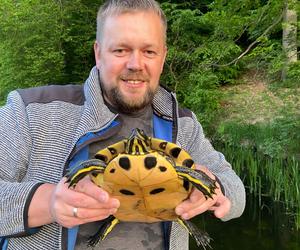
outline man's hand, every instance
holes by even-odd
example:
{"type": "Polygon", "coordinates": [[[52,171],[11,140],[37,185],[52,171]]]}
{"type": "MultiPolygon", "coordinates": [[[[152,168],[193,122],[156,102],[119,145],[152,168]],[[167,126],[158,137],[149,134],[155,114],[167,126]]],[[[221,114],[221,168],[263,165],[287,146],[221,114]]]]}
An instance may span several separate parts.
{"type": "MultiPolygon", "coordinates": [[[[181,216],[183,219],[187,220],[208,210],[214,211],[214,215],[218,218],[222,218],[230,211],[231,203],[228,198],[224,196],[222,192],[218,183],[216,183],[217,187],[215,191],[216,194],[213,195],[213,199],[209,198],[206,199],[202,192],[201,192],[195,188],[192,191],[189,198],[178,205],[175,210],[177,215],[181,216]]],[[[207,175],[213,179],[215,179],[214,175],[205,167],[201,166],[196,166],[197,169],[201,170],[207,174],[207,175]]]]}
{"type": "Polygon", "coordinates": [[[68,188],[68,183],[65,183],[67,178],[63,178],[57,185],[51,184],[44,184],[39,187],[32,198],[29,208],[28,215],[28,227],[36,227],[51,223],[56,222],[63,226],[68,228],[85,223],[104,219],[116,212],[120,204],[120,202],[116,199],[109,197],[108,193],[91,182],[89,178],[85,178],[77,183],[76,188],[68,188]],[[74,215],[74,208],[78,210],[75,217],[74,215]]]}
{"type": "Polygon", "coordinates": [[[52,196],[50,206],[50,212],[55,221],[65,227],[72,227],[76,225],[87,223],[104,219],[116,212],[120,204],[118,200],[113,198],[110,198],[107,192],[95,185],[89,178],[85,178],[78,182],[75,188],[68,188],[68,183],[65,183],[66,179],[64,177],[58,184],[55,189],[52,196]],[[73,211],[74,207],[77,211],[75,215],[73,211]]]}

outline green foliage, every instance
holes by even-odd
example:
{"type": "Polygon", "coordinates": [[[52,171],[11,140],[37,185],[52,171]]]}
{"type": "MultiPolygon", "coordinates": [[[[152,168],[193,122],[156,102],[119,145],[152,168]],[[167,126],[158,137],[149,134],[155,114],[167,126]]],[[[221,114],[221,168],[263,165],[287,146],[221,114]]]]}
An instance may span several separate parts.
{"type": "MultiPolygon", "coordinates": [[[[263,68],[269,73],[270,79],[275,81],[280,79],[284,59],[281,50],[281,26],[279,22],[283,8],[283,1],[243,0],[208,0],[204,1],[160,1],[168,19],[168,54],[162,82],[175,90],[181,104],[194,110],[206,130],[213,128],[212,124],[219,115],[221,93],[219,86],[229,84],[234,84],[238,76],[247,68],[263,68]]],[[[96,12],[103,1],[79,0],[54,1],[28,0],[21,1],[3,0],[0,7],[0,76],[0,101],[12,89],[51,83],[57,83],[82,82],[88,74],[90,69],[94,64],[93,45],[95,38],[96,12]]],[[[243,133],[251,139],[258,138],[254,145],[258,145],[268,154],[273,155],[279,152],[284,153],[284,138],[280,138],[280,132],[276,132],[276,137],[264,137],[273,125],[266,125],[252,134],[252,128],[247,127],[243,133]],[[255,134],[262,134],[259,139],[255,134]]],[[[284,83],[288,86],[296,85],[300,79],[299,63],[294,63],[287,72],[289,81],[284,83]]],[[[240,143],[235,132],[244,130],[227,124],[220,136],[232,134],[228,139],[235,143],[240,143]]],[[[276,126],[285,130],[281,120],[276,126]]]]}
{"type": "MultiPolygon", "coordinates": [[[[218,114],[221,94],[217,87],[227,84],[234,84],[237,78],[245,69],[254,68],[265,68],[274,80],[279,79],[283,66],[281,42],[281,20],[284,1],[278,1],[242,0],[236,1],[230,0],[207,1],[206,9],[194,2],[181,3],[180,1],[163,1],[162,6],[168,18],[168,40],[169,52],[162,81],[175,90],[181,103],[195,111],[207,130],[218,114]]],[[[292,75],[297,76],[297,72],[293,71],[292,75]]]]}
{"type": "Polygon", "coordinates": [[[241,65],[240,66],[240,71],[244,68],[251,69],[251,68],[264,69],[268,72],[270,79],[275,80],[280,79],[284,64],[281,39],[282,31],[281,23],[284,6],[284,1],[279,0],[271,1],[255,1],[249,0],[231,1],[219,0],[212,3],[209,15],[214,16],[214,20],[222,20],[215,23],[216,31],[215,36],[221,40],[228,37],[238,45],[239,45],[244,54],[235,61],[233,53],[227,62],[241,65]],[[231,35],[223,35],[227,34],[231,35]]]}
{"type": "Polygon", "coordinates": [[[290,64],[288,69],[287,72],[287,80],[283,82],[284,86],[289,87],[295,87],[299,86],[300,80],[300,61],[297,61],[297,62],[290,64]]]}
{"type": "MultiPolygon", "coordinates": [[[[214,123],[220,113],[220,101],[223,94],[220,90],[220,86],[234,84],[239,76],[247,69],[260,69],[267,73],[270,80],[276,82],[280,81],[285,58],[282,52],[282,28],[281,21],[285,0],[211,0],[197,1],[161,0],[162,6],[168,18],[168,54],[162,79],[162,83],[175,90],[182,105],[192,109],[197,115],[205,129],[213,135],[214,123]]],[[[93,44],[95,39],[96,13],[103,0],[67,0],[63,1],[43,0],[1,0],[0,13],[0,101],[1,105],[9,90],[53,83],[81,83],[87,76],[94,63],[93,44]]],[[[241,145],[241,151],[233,152],[235,156],[252,149],[273,159],[279,156],[287,159],[290,154],[299,157],[300,148],[299,143],[299,119],[292,111],[268,123],[246,124],[232,121],[223,123],[218,129],[216,135],[230,146],[241,145]]],[[[296,88],[300,81],[300,63],[293,63],[287,70],[287,81],[277,85],[296,88]]],[[[259,190],[261,179],[260,164],[247,156],[248,162],[244,163],[251,165],[253,170],[249,182],[255,190],[259,190]]],[[[294,6],[300,17],[300,3],[294,6]]],[[[298,32],[298,49],[300,46],[300,32],[298,32]]],[[[299,196],[299,190],[295,195],[299,196]]]]}
{"type": "Polygon", "coordinates": [[[98,8],[103,1],[73,0],[75,1],[29,0],[20,1],[6,0],[1,2],[0,11],[0,73],[1,77],[0,82],[0,99],[3,100],[8,92],[16,88],[24,88],[34,86],[49,84],[76,82],[81,82],[85,79],[94,63],[93,48],[95,37],[96,16],[98,8]]]}
{"type": "MultiPolygon", "coordinates": [[[[217,111],[220,94],[217,87],[226,84],[233,84],[244,68],[249,65],[268,65],[274,63],[274,67],[270,67],[270,71],[279,73],[281,65],[279,63],[281,53],[278,39],[271,39],[271,35],[281,31],[280,24],[266,34],[262,35],[265,31],[280,14],[282,10],[282,1],[241,0],[237,1],[229,0],[205,1],[161,1],[167,16],[169,25],[168,36],[169,52],[162,81],[176,91],[181,102],[194,110],[201,118],[206,128],[213,119],[213,114],[217,111]],[[259,44],[249,52],[247,57],[234,61],[247,47],[250,43],[257,40],[259,44]],[[187,87],[191,88],[187,94],[187,87]]],[[[57,1],[26,0],[22,1],[4,0],[0,6],[1,13],[0,22],[1,26],[0,55],[1,91],[0,96],[1,100],[8,91],[17,87],[25,87],[51,83],[82,82],[86,77],[90,69],[94,64],[93,47],[95,36],[96,13],[103,0],[93,1],[89,0],[57,1]]]]}
{"type": "Polygon", "coordinates": [[[103,0],[94,1],[88,0],[75,0],[71,1],[64,1],[64,5],[62,6],[64,14],[64,38],[62,46],[65,53],[65,65],[64,70],[65,78],[65,82],[75,82],[80,83],[85,80],[94,64],[95,64],[94,59],[93,45],[96,37],[96,19],[98,8],[103,2],[103,0]]]}
{"type": "Polygon", "coordinates": [[[247,148],[254,149],[263,154],[272,157],[285,157],[294,155],[296,157],[300,157],[299,153],[300,151],[300,137],[299,133],[300,129],[300,121],[299,117],[290,115],[283,118],[278,118],[269,123],[245,124],[240,124],[233,122],[223,123],[218,129],[216,137],[227,143],[229,145],[242,145],[247,148]]]}
{"type": "Polygon", "coordinates": [[[214,37],[214,33],[216,32],[214,16],[205,15],[198,8],[192,9],[186,8],[185,4],[176,4],[168,2],[161,4],[168,18],[168,56],[166,61],[166,65],[162,81],[175,90],[179,100],[183,105],[192,109],[196,112],[204,127],[207,128],[213,119],[219,106],[219,101],[221,94],[217,87],[221,84],[232,82],[234,78],[238,75],[238,65],[233,65],[229,67],[216,68],[216,64],[227,62],[233,55],[237,56],[241,51],[240,47],[231,40],[229,35],[228,39],[222,38],[223,40],[214,37]]]}
{"type": "Polygon", "coordinates": [[[33,86],[48,83],[50,78],[54,82],[60,80],[63,63],[64,53],[61,47],[61,39],[62,26],[60,17],[61,11],[56,4],[52,1],[47,4],[42,5],[40,0],[22,1],[12,1],[6,0],[1,2],[0,9],[0,23],[2,28],[0,32],[0,73],[1,77],[0,84],[0,99],[3,99],[9,90],[17,88],[33,86]]]}
{"type": "Polygon", "coordinates": [[[225,143],[215,142],[216,147],[224,153],[227,159],[241,178],[251,194],[256,195],[261,203],[263,196],[271,197],[276,201],[284,202],[287,211],[292,211],[292,216],[294,219],[296,227],[300,228],[299,218],[300,216],[300,180],[299,161],[292,157],[280,158],[282,157],[271,157],[249,148],[243,146],[232,145],[225,143]]]}

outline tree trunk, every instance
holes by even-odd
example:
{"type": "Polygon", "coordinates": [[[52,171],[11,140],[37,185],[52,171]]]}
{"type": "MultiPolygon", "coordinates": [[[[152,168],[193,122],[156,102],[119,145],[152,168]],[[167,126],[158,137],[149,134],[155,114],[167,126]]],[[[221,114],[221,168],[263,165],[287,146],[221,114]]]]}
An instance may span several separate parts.
{"type": "Polygon", "coordinates": [[[283,37],[282,41],[283,49],[285,56],[285,64],[282,71],[282,80],[286,80],[288,68],[291,63],[297,62],[297,15],[296,8],[297,0],[286,0],[286,1],[283,20],[283,37]]]}

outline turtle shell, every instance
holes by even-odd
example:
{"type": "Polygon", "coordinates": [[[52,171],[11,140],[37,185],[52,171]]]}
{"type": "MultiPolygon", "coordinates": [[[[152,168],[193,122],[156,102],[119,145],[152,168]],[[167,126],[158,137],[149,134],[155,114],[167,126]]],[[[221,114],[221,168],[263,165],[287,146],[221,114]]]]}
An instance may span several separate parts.
{"type": "Polygon", "coordinates": [[[177,163],[176,159],[162,152],[153,150],[147,153],[139,155],[122,153],[119,154],[109,162],[104,171],[103,176],[99,174],[93,177],[93,181],[107,191],[113,197],[119,199],[120,203],[120,207],[114,216],[120,220],[124,221],[153,222],[171,220],[176,220],[178,217],[175,212],[175,207],[180,203],[187,198],[191,190],[191,186],[188,181],[178,177],[175,167],[177,163]]]}
{"type": "Polygon", "coordinates": [[[215,181],[203,172],[199,170],[195,169],[195,164],[188,153],[177,145],[160,139],[146,136],[142,130],[136,128],[132,132],[128,139],[123,140],[98,151],[95,155],[95,158],[81,162],[69,171],[66,176],[70,187],[75,187],[78,182],[83,178],[88,175],[95,184],[103,188],[113,197],[117,198],[120,202],[120,206],[115,214],[107,218],[97,232],[90,238],[89,246],[95,246],[99,241],[104,239],[107,235],[119,221],[131,221],[152,223],[152,222],[176,220],[185,227],[195,239],[198,246],[209,246],[210,237],[204,232],[197,229],[192,223],[177,216],[175,212],[175,207],[189,196],[192,186],[201,191],[206,198],[212,198],[217,187],[215,181]]]}

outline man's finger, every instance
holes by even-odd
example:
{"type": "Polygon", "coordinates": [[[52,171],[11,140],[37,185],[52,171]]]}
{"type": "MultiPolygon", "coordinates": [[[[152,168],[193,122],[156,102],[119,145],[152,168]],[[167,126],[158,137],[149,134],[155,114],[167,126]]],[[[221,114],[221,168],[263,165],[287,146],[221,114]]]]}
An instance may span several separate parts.
{"type": "Polygon", "coordinates": [[[73,217],[79,219],[85,220],[86,221],[96,217],[100,217],[103,218],[115,213],[116,213],[117,209],[118,208],[111,208],[93,209],[89,209],[81,207],[77,208],[76,216],[74,216],[71,207],[69,213],[69,217],[73,217]]]}
{"type": "Polygon", "coordinates": [[[104,202],[103,203],[107,202],[109,198],[109,194],[106,191],[99,187],[91,181],[89,177],[86,177],[78,182],[74,190],[75,190],[78,192],[80,192],[92,197],[100,202],[104,202]]]}
{"type": "Polygon", "coordinates": [[[217,218],[221,218],[225,216],[230,210],[231,206],[231,201],[230,203],[229,199],[225,198],[225,199],[220,202],[222,203],[218,203],[218,205],[213,207],[215,208],[214,210],[214,214],[217,218]]]}

